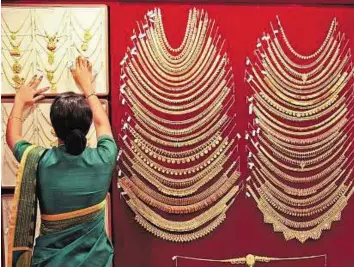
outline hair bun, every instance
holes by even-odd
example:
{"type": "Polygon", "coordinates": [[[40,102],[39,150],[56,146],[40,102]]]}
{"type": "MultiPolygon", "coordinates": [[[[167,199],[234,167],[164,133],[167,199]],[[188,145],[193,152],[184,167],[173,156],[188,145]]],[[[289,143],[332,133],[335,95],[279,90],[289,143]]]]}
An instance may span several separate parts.
{"type": "Polygon", "coordinates": [[[72,130],[71,130],[67,136],[64,142],[66,150],[68,153],[74,155],[78,155],[82,153],[86,147],[87,141],[86,137],[80,130],[76,129],[72,130]]]}

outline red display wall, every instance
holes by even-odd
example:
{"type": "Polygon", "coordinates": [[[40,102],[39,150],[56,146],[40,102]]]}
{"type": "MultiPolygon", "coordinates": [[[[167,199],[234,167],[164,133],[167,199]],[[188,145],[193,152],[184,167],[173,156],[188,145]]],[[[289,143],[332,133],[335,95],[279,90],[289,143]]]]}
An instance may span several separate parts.
{"type": "MultiPolygon", "coordinates": [[[[340,29],[351,40],[350,47],[354,50],[354,6],[302,6],[296,5],[212,4],[144,3],[118,3],[111,1],[93,1],[89,3],[105,3],[109,6],[110,32],[110,107],[112,123],[116,131],[120,131],[122,112],[119,96],[119,87],[120,61],[124,55],[127,47],[131,45],[130,37],[136,26],[136,21],[140,21],[148,10],[155,7],[161,8],[166,34],[172,46],[177,46],[183,37],[187,21],[188,11],[191,7],[204,8],[220,28],[220,32],[227,42],[229,55],[234,73],[236,101],[232,110],[237,114],[237,129],[242,135],[247,128],[247,108],[245,96],[251,93],[244,80],[245,57],[253,55],[257,39],[265,31],[270,32],[270,21],[276,24],[276,15],[279,15],[283,26],[292,45],[298,52],[305,54],[317,49],[322,42],[334,16],[338,19],[340,29]]],[[[171,267],[176,265],[171,258],[175,255],[180,255],[209,258],[225,258],[240,257],[250,253],[278,257],[289,257],[322,254],[328,254],[327,267],[354,267],[354,199],[350,200],[342,215],[341,221],[333,224],[331,230],[324,233],[318,241],[309,240],[304,245],[296,241],[285,241],[281,233],[274,233],[271,226],[263,223],[263,215],[257,208],[254,201],[241,192],[230,210],[224,223],[208,236],[191,243],[177,244],[160,240],[147,232],[135,222],[133,214],[120,196],[114,179],[112,183],[113,236],[115,251],[114,265],[118,267],[171,267]]],[[[315,259],[298,262],[285,262],[269,263],[255,266],[311,267],[324,266],[324,260],[315,259]]],[[[228,266],[216,263],[209,264],[180,260],[178,266],[184,267],[211,266],[228,266]]],[[[242,180],[247,177],[245,154],[241,162],[242,180]]],[[[239,147],[241,152],[246,149],[242,140],[239,147]]],[[[66,1],[62,3],[88,3],[80,1],[73,2],[66,1]]],[[[49,3],[49,1],[40,1],[40,3],[49,3]]]]}

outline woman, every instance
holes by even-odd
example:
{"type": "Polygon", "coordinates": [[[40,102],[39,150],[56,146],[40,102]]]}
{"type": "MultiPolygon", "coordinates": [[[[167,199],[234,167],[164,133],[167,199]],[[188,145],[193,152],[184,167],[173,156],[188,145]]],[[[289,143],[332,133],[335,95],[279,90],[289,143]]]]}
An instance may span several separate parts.
{"type": "Polygon", "coordinates": [[[54,129],[59,141],[59,146],[48,150],[38,146],[34,146],[22,139],[22,126],[24,109],[45,97],[41,94],[49,88],[37,89],[42,79],[35,76],[29,84],[22,86],[16,95],[13,108],[8,121],[6,139],[16,158],[20,163],[17,177],[15,193],[15,203],[12,213],[10,225],[9,240],[8,266],[110,266],[112,261],[113,253],[112,245],[105,232],[104,213],[106,195],[110,185],[111,178],[117,155],[117,147],[113,138],[108,118],[95,93],[91,82],[93,77],[91,64],[85,59],[79,57],[76,61],[76,66],[71,71],[76,82],[83,92],[84,96],[71,93],[65,93],[56,97],[51,107],[50,118],[54,129]],[[86,148],[86,137],[93,119],[98,141],[97,148],[86,148]],[[41,234],[36,240],[35,248],[32,252],[36,215],[36,207],[38,197],[41,213],[41,234]]]}

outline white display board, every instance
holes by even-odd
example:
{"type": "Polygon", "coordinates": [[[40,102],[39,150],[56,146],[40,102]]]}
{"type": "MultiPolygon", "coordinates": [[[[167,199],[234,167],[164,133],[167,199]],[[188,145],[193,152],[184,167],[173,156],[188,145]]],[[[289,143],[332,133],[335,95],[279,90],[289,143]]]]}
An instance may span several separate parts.
{"type": "MultiPolygon", "coordinates": [[[[2,234],[4,249],[5,262],[4,266],[6,267],[7,265],[8,242],[9,226],[10,219],[12,206],[13,195],[12,194],[8,194],[6,195],[2,195],[2,234]]],[[[110,195],[108,192],[106,199],[107,203],[105,217],[105,223],[107,235],[108,235],[111,240],[111,210],[110,199],[110,195]]],[[[36,232],[35,237],[38,237],[40,233],[40,212],[38,208],[37,215],[36,232]]]]}
{"type": "MultiPolygon", "coordinates": [[[[26,111],[24,124],[23,125],[23,139],[28,141],[34,144],[49,148],[58,145],[57,138],[50,122],[50,109],[52,100],[44,100],[33,106],[31,109],[26,111]]],[[[8,117],[11,111],[13,104],[12,100],[5,100],[3,99],[1,104],[2,114],[2,144],[1,148],[2,158],[2,173],[1,186],[4,188],[13,188],[15,185],[15,181],[18,164],[12,152],[6,143],[6,129],[8,117]]],[[[93,124],[87,136],[87,145],[94,148],[97,144],[96,134],[93,124]]],[[[108,114],[108,102],[105,100],[100,100],[103,106],[108,114]]]]}
{"type": "Polygon", "coordinates": [[[69,68],[71,64],[75,62],[76,57],[80,55],[88,58],[92,62],[95,75],[94,83],[97,95],[108,95],[109,90],[108,83],[108,19],[106,6],[63,6],[59,7],[45,6],[40,7],[22,6],[3,6],[1,11],[2,19],[1,23],[2,45],[2,82],[1,91],[2,95],[15,95],[20,80],[28,81],[41,70],[44,74],[44,79],[41,86],[48,86],[52,88],[45,94],[52,95],[68,91],[80,92],[72,78],[69,68]]]}

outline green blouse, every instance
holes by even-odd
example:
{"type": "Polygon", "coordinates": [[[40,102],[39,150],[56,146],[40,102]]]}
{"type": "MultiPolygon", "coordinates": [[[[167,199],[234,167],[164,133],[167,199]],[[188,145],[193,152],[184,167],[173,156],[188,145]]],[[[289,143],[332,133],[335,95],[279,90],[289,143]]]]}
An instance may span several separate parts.
{"type": "MultiPolygon", "coordinates": [[[[111,136],[105,135],[98,138],[97,148],[86,148],[82,154],[75,156],[67,153],[64,145],[52,148],[48,150],[40,161],[38,166],[37,183],[38,196],[41,213],[46,214],[56,214],[68,212],[89,207],[94,205],[104,200],[109,189],[113,170],[115,166],[118,150],[115,141],[111,136]]],[[[14,148],[14,155],[19,162],[26,148],[32,144],[26,141],[18,141],[14,148]]]]}

